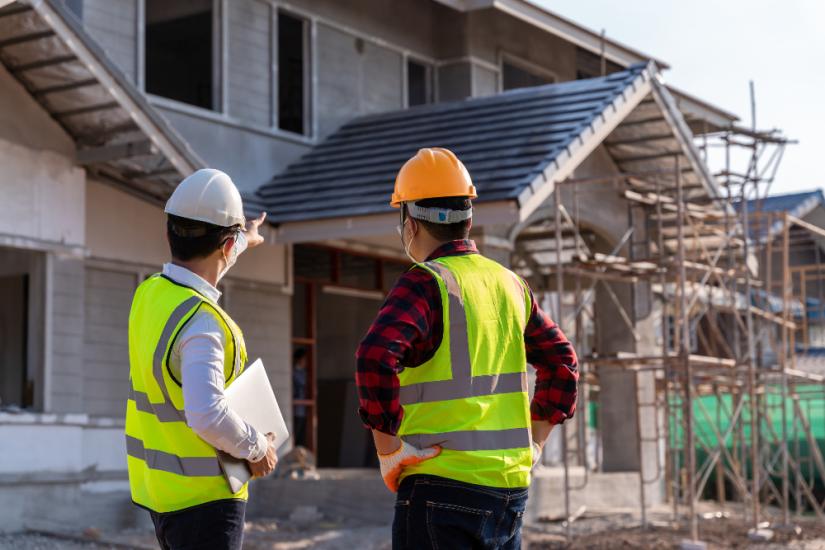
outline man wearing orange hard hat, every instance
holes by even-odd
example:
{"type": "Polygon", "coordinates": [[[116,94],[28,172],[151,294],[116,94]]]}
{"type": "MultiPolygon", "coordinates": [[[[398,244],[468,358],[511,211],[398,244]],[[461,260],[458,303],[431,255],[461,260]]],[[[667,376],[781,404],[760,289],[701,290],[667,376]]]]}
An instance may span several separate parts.
{"type": "Polygon", "coordinates": [[[522,514],[525,510],[531,471],[538,461],[551,428],[574,415],[578,374],[575,351],[556,324],[539,308],[527,284],[513,272],[478,253],[475,243],[469,239],[476,190],[467,169],[451,151],[441,148],[424,148],[403,165],[397,176],[391,205],[400,209],[401,222],[398,228],[404,249],[415,265],[398,279],[356,353],[361,419],[373,433],[384,482],[397,496],[393,529],[393,548],[520,548],[522,514]],[[530,403],[527,385],[527,363],[537,370],[536,394],[530,403]]]}

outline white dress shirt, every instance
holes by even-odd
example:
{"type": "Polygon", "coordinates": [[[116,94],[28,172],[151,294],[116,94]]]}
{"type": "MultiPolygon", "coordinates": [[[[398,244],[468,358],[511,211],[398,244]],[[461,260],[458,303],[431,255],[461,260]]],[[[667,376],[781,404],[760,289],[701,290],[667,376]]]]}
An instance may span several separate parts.
{"type": "MultiPolygon", "coordinates": [[[[224,369],[224,333],[215,317],[208,312],[199,309],[181,330],[171,350],[169,366],[176,378],[181,381],[184,400],[184,409],[187,425],[209,444],[236,457],[254,462],[264,458],[268,445],[267,437],[245,422],[229,408],[224,393],[225,380],[224,369]]],[[[216,303],[221,295],[220,291],[195,273],[178,265],[168,263],[163,266],[163,274],[176,282],[194,289],[216,303]]]]}

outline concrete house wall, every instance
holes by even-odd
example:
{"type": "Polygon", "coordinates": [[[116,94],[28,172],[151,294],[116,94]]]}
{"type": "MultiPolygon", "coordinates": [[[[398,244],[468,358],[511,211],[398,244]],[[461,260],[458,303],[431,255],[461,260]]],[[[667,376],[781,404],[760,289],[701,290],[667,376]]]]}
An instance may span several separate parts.
{"type": "MultiPolygon", "coordinates": [[[[330,0],[300,0],[288,3],[266,0],[223,0],[215,4],[222,13],[222,108],[216,112],[153,96],[152,103],[160,110],[206,162],[231,174],[244,191],[253,191],[342,124],[356,116],[406,107],[406,59],[433,65],[435,100],[446,101],[496,93],[501,90],[501,62],[507,58],[563,81],[576,78],[577,50],[573,44],[505,13],[491,9],[462,13],[436,2],[416,0],[353,0],[345,2],[330,0]],[[309,21],[308,51],[310,131],[301,136],[277,129],[277,12],[281,10],[309,21]]],[[[134,84],[143,89],[143,5],[141,0],[83,0],[82,17],[84,26],[134,84]]]]}

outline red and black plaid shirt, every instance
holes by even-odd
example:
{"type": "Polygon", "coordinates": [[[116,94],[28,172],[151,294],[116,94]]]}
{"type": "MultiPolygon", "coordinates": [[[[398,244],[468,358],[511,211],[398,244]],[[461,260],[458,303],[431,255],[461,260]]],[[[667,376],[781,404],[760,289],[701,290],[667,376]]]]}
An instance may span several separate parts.
{"type": "MultiPolygon", "coordinates": [[[[404,414],[399,401],[399,384],[397,373],[404,367],[409,368],[419,366],[431,358],[440,345],[443,332],[443,319],[441,297],[437,281],[429,271],[419,268],[409,270],[400,277],[387,297],[376,318],[356,352],[357,369],[356,375],[360,404],[359,414],[367,427],[392,435],[396,434],[404,414]]],[[[532,312],[524,333],[527,360],[538,372],[531,412],[533,420],[547,420],[556,425],[573,416],[576,404],[578,371],[575,351],[558,326],[537,305],[531,291],[532,312]]],[[[442,257],[478,253],[475,243],[470,240],[459,240],[443,244],[426,261],[442,257]]]]}

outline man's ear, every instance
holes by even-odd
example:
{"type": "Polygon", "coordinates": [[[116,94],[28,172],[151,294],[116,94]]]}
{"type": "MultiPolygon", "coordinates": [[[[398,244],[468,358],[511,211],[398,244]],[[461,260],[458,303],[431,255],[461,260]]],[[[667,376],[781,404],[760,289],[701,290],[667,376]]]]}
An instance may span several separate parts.
{"type": "Polygon", "coordinates": [[[222,251],[224,256],[229,256],[230,253],[234,245],[236,240],[235,237],[231,237],[226,240],[222,246],[222,251]]]}

